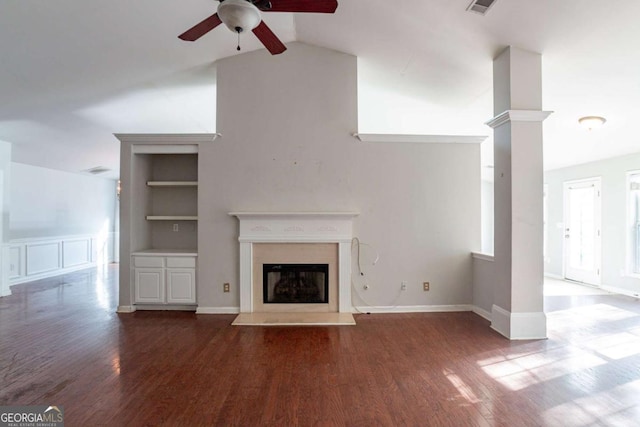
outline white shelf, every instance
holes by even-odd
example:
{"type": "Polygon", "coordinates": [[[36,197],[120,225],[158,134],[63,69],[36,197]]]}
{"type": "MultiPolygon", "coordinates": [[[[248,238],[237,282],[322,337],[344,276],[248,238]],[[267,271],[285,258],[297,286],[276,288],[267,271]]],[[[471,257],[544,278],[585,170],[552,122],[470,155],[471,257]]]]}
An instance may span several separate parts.
{"type": "Polygon", "coordinates": [[[147,185],[151,187],[194,187],[198,186],[198,181],[147,181],[147,185]]]}
{"type": "Polygon", "coordinates": [[[428,144],[439,143],[466,143],[479,144],[488,138],[486,135],[424,135],[402,134],[375,134],[355,133],[353,136],[363,142],[380,143],[424,143],[428,144]]]}
{"type": "Polygon", "coordinates": [[[170,215],[159,216],[153,215],[148,215],[147,214],[146,219],[150,221],[198,221],[198,216],[170,215]]]}

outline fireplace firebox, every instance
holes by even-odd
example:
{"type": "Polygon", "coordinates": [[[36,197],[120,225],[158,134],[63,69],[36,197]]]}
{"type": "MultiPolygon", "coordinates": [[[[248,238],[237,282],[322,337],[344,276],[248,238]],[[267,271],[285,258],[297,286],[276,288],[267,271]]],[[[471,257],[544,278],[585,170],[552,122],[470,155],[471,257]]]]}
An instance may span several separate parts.
{"type": "Polygon", "coordinates": [[[328,264],[263,264],[263,304],[314,304],[323,303],[328,304],[328,281],[329,283],[328,264]]]}

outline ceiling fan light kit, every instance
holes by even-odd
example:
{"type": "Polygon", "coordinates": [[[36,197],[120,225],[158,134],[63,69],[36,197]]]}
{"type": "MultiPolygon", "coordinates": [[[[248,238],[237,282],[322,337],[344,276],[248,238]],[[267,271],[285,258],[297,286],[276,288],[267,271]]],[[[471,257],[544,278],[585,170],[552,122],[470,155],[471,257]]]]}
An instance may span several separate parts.
{"type": "Polygon", "coordinates": [[[239,33],[246,31],[250,31],[257,27],[261,21],[261,17],[259,9],[253,4],[245,0],[227,0],[221,2],[218,8],[217,13],[221,20],[231,31],[239,33]]]}
{"type": "Polygon", "coordinates": [[[218,26],[223,22],[232,32],[239,34],[246,31],[251,30],[272,55],[280,54],[285,51],[286,47],[270,29],[262,19],[261,12],[294,12],[317,13],[334,13],[338,5],[337,0],[219,0],[220,2],[216,13],[202,21],[179,36],[180,39],[187,41],[195,41],[218,26]]]}

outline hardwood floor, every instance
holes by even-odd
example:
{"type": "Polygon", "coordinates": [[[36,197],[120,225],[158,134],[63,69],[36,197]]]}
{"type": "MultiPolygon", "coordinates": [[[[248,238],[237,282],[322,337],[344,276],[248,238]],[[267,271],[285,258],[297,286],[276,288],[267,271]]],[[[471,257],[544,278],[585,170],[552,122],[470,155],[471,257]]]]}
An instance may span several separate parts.
{"type": "Polygon", "coordinates": [[[472,313],[431,313],[356,315],[357,326],[339,327],[231,327],[235,315],[200,315],[178,312],[141,312],[117,315],[117,265],[104,270],[90,269],[57,278],[15,286],[11,296],[0,299],[0,405],[63,405],[67,426],[133,426],[156,425],[179,426],[569,426],[632,426],[640,420],[640,303],[634,299],[604,295],[548,296],[546,302],[549,327],[549,340],[510,342],[491,330],[487,321],[472,313]]]}

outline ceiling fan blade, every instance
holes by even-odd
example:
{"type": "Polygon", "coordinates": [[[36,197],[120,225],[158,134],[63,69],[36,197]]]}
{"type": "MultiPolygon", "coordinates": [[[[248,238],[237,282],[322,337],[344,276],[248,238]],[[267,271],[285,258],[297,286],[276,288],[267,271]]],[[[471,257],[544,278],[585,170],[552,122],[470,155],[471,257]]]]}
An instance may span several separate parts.
{"type": "Polygon", "coordinates": [[[222,22],[217,13],[202,21],[182,34],[178,36],[181,39],[187,41],[195,41],[222,23],[222,22]]]}
{"type": "Polygon", "coordinates": [[[272,55],[276,55],[284,52],[287,48],[262,20],[261,22],[257,27],[252,30],[253,32],[262,43],[265,47],[272,55]]]}
{"type": "Polygon", "coordinates": [[[320,13],[334,13],[338,6],[337,0],[270,0],[271,8],[264,8],[263,11],[268,12],[297,12],[320,13]]]}

